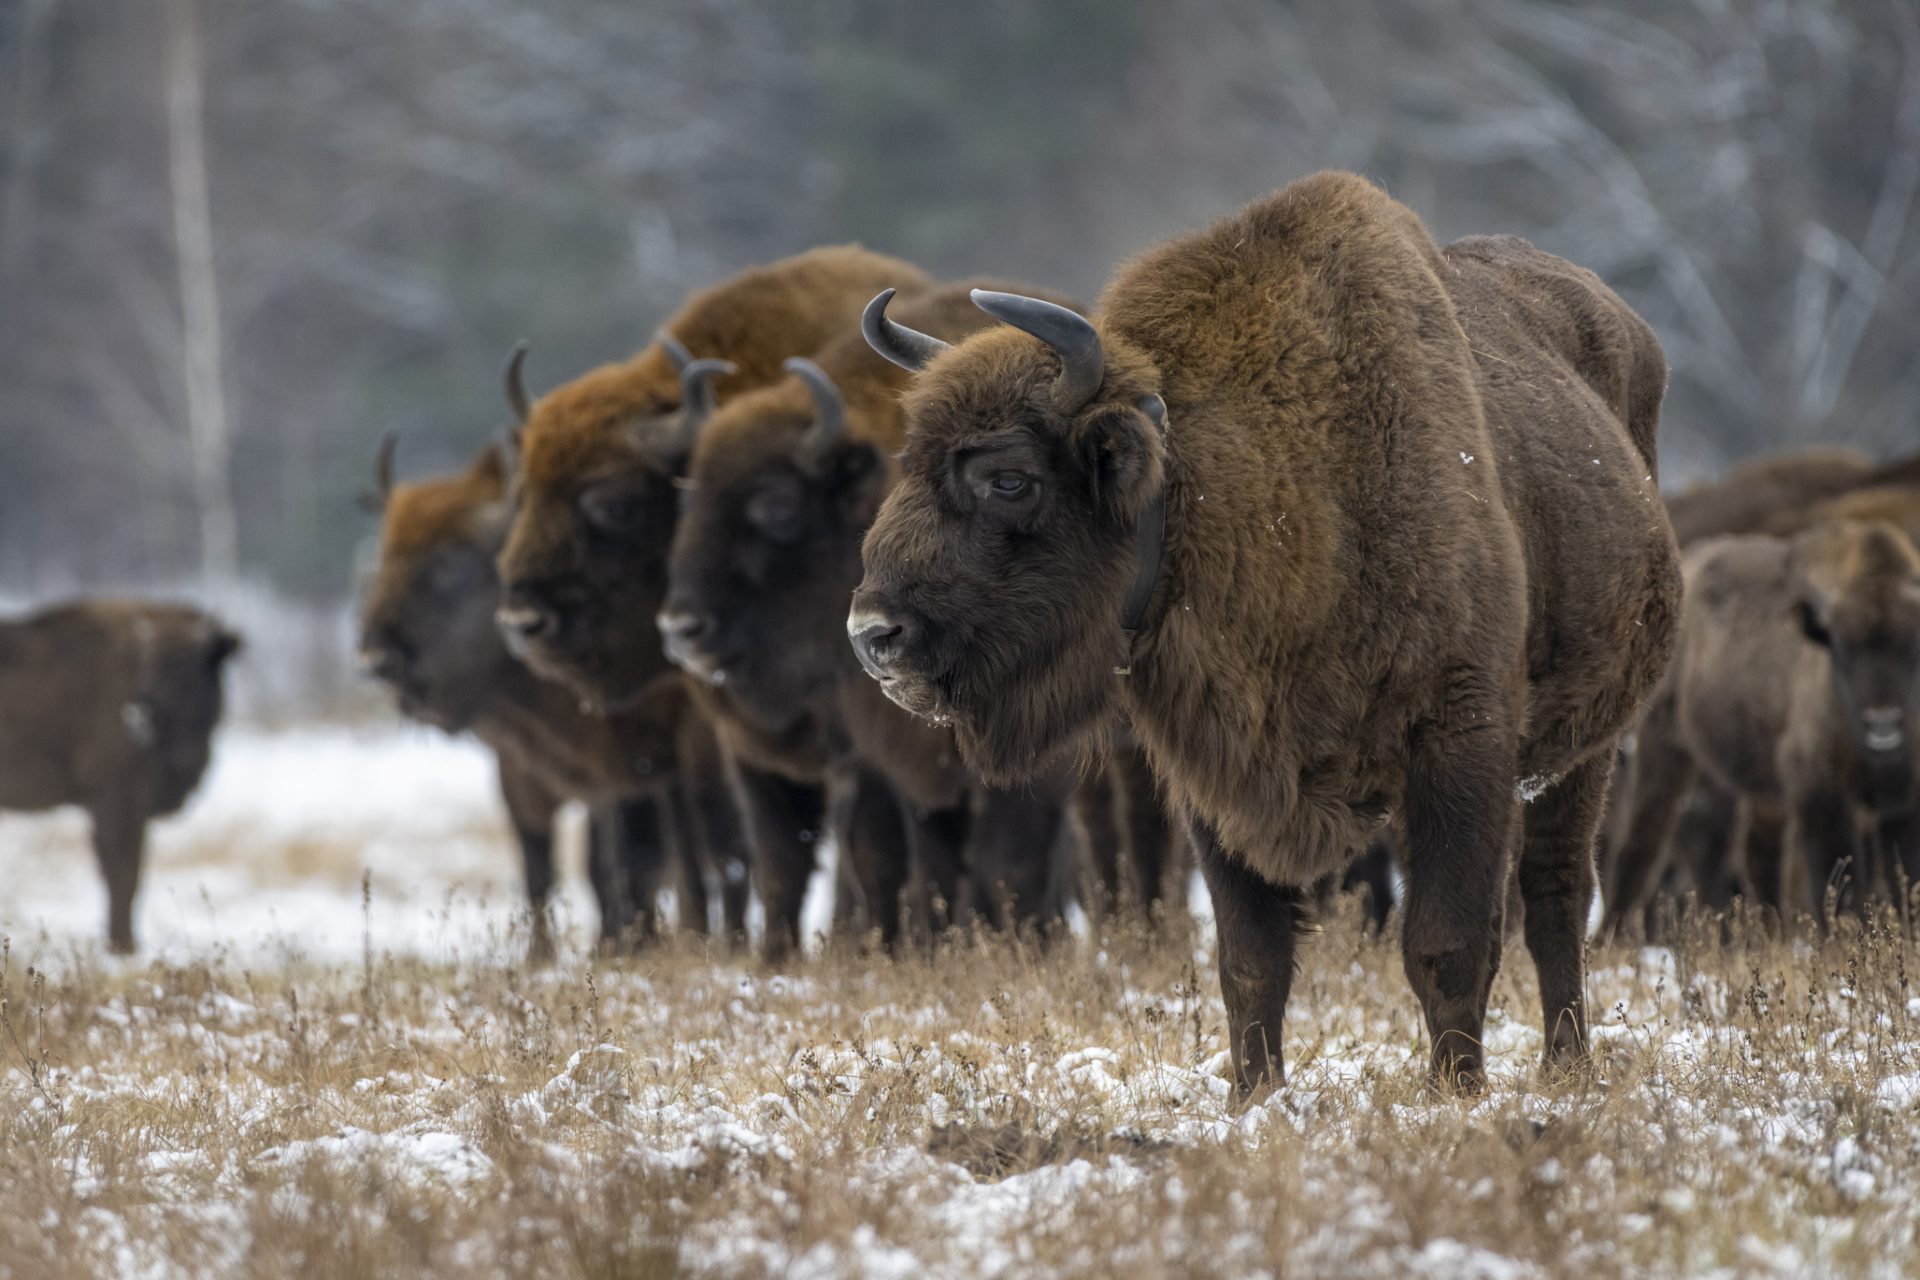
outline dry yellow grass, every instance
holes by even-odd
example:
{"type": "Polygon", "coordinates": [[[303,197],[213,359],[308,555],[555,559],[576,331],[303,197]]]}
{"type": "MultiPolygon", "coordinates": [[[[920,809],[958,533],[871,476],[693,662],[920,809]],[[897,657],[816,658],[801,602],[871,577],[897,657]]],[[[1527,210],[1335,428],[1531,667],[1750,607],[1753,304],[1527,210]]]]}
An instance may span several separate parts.
{"type": "Polygon", "coordinates": [[[1785,943],[1702,924],[1667,949],[1600,949],[1589,988],[1604,1024],[1594,1078],[1549,1085],[1537,1079],[1533,974],[1516,944],[1495,990],[1493,1089],[1476,1101],[1425,1092],[1419,1019],[1392,945],[1366,940],[1342,917],[1308,946],[1287,1037],[1291,1083],[1263,1104],[1236,1113],[1219,1074],[1222,1012],[1200,928],[1123,925],[1050,947],[961,939],[931,957],[887,960],[839,950],[782,976],[676,944],[627,963],[530,971],[511,960],[518,942],[447,968],[376,956],[357,966],[245,972],[218,964],[109,970],[84,961],[55,979],[7,965],[0,1115],[0,1276],[186,1275],[329,1276],[1378,1276],[1909,1275],[1920,1273],[1920,1060],[1911,948],[1889,927],[1785,943]]]}

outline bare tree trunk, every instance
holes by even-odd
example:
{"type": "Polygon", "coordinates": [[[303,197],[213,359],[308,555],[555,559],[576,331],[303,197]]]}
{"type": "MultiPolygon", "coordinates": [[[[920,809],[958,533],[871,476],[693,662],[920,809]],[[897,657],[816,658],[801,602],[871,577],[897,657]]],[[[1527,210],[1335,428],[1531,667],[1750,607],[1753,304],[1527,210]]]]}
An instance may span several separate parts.
{"type": "Polygon", "coordinates": [[[205,138],[199,0],[169,0],[166,45],[166,89],[172,208],[182,316],[183,377],[199,527],[202,574],[210,581],[230,581],[238,567],[237,527],[230,478],[231,436],[223,383],[221,322],[214,257],[205,138]]]}

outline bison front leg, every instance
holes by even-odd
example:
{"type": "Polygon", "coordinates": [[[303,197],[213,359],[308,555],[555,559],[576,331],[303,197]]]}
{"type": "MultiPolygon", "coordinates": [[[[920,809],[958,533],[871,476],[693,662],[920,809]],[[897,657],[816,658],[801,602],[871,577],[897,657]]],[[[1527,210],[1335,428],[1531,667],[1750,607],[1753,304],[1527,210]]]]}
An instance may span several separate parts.
{"type": "Polygon", "coordinates": [[[800,942],[801,914],[807,885],[815,865],[815,845],[824,817],[825,798],[820,786],[795,782],[735,761],[731,774],[753,857],[754,886],[762,902],[765,930],[762,945],[763,958],[774,965],[786,962],[800,942]]]}
{"type": "Polygon", "coordinates": [[[1614,763],[1612,748],[1589,757],[1525,809],[1518,871],[1526,944],[1536,966],[1542,1001],[1545,1036],[1544,1064],[1550,1069],[1567,1069],[1586,1057],[1588,1047],[1584,998],[1584,970],[1587,923],[1595,888],[1595,849],[1614,763]]]}
{"type": "Polygon", "coordinates": [[[115,797],[89,807],[94,848],[108,891],[108,936],[110,949],[116,954],[131,954],[135,949],[132,915],[142,867],[147,816],[142,806],[130,797],[115,797]]]}
{"type": "Polygon", "coordinates": [[[554,952],[549,915],[550,896],[555,882],[553,831],[555,814],[561,802],[534,774],[503,757],[497,762],[502,795],[522,858],[522,869],[531,919],[528,961],[537,964],[551,963],[554,952]]]}
{"type": "Polygon", "coordinates": [[[1484,1087],[1483,1025],[1490,987],[1499,963],[1511,847],[1518,805],[1514,796],[1516,753],[1513,738],[1498,710],[1464,713],[1458,731],[1429,730],[1416,744],[1405,797],[1407,864],[1402,948],[1405,971],[1423,1009],[1432,1041],[1432,1072],[1437,1083],[1470,1091],[1484,1087]]]}
{"type": "Polygon", "coordinates": [[[1229,1046],[1239,1096],[1244,1100],[1259,1088],[1284,1082],[1281,1034],[1296,962],[1296,936],[1306,914],[1306,891],[1294,886],[1277,886],[1258,875],[1222,846],[1210,826],[1196,819],[1192,822],[1192,843],[1213,904],[1222,992],[1227,1014],[1229,1046]]]}

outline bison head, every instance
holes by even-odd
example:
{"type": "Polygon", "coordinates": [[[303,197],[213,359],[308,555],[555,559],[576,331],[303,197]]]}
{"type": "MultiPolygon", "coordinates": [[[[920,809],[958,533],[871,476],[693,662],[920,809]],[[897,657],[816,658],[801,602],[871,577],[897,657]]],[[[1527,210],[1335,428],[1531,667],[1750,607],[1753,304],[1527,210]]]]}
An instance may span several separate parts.
{"type": "Polygon", "coordinates": [[[154,813],[161,816],[177,809],[196,786],[210,758],[212,736],[224,710],[223,673],[226,663],[241,650],[241,638],[213,616],[185,606],[154,606],[146,609],[134,624],[140,667],[139,689],[121,711],[126,731],[147,748],[156,767],[154,813]]]}
{"type": "Polygon", "coordinates": [[[359,656],[363,670],[393,688],[403,713],[454,733],[467,727],[518,668],[493,622],[500,595],[494,563],[507,524],[505,469],[500,445],[486,447],[464,473],[396,487],[390,481],[390,449],[383,447],[380,493],[384,512],[379,561],[363,603],[359,656]]]}
{"type": "Polygon", "coordinates": [[[1804,585],[1799,604],[1801,626],[1808,639],[1828,653],[1836,711],[1843,730],[1860,754],[1876,795],[1906,800],[1916,782],[1913,734],[1920,729],[1920,553],[1896,526],[1882,522],[1837,521],[1811,530],[1799,543],[1804,585]]]}
{"type": "Polygon", "coordinates": [[[541,675],[561,680],[598,708],[615,709],[630,703],[666,666],[652,633],[665,590],[664,558],[678,507],[673,484],[682,471],[700,417],[711,408],[711,381],[732,369],[719,361],[693,361],[667,336],[629,363],[599,369],[541,398],[524,419],[520,462],[512,488],[513,519],[498,562],[503,591],[498,621],[510,647],[541,675]],[[703,398],[686,400],[682,374],[703,398]]]}
{"type": "Polygon", "coordinates": [[[1129,634],[1157,558],[1165,452],[1157,373],[1143,355],[1065,307],[1016,295],[975,291],[975,304],[1013,327],[985,330],[952,348],[888,321],[884,293],[867,310],[868,342],[896,363],[925,370],[906,399],[907,439],[900,476],[863,543],[865,574],[846,624],[858,659],[894,701],[916,714],[952,723],[967,760],[991,782],[1012,783],[1100,720],[1114,697],[1117,670],[1128,664],[1129,634]]]}
{"type": "Polygon", "coordinates": [[[859,543],[886,490],[886,465],[877,448],[848,430],[849,409],[831,378],[813,362],[796,357],[786,362],[791,380],[732,400],[703,432],[695,452],[669,563],[670,591],[658,623],[669,657],[695,676],[719,687],[728,705],[749,722],[777,732],[806,714],[809,701],[844,674],[858,674],[845,647],[835,639],[860,572],[859,543]]]}

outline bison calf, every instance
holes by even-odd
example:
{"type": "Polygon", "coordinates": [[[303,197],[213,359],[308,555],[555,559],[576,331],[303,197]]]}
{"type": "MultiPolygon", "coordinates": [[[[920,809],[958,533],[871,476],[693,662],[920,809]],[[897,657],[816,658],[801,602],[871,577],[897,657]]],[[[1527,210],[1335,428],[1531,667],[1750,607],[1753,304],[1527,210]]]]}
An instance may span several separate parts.
{"type": "Polygon", "coordinates": [[[177,811],[197,785],[210,758],[211,738],[223,711],[222,669],[240,647],[240,639],[214,618],[192,607],[104,600],[58,606],[20,620],[0,621],[0,808],[32,811],[77,804],[91,817],[94,848],[109,891],[108,938],[113,951],[130,954],[135,945],[132,917],[148,821],[177,811]]]}
{"type": "Polygon", "coordinates": [[[1596,835],[1616,741],[1667,664],[1678,601],[1677,549],[1655,483],[1655,433],[1667,368],[1650,329],[1593,275],[1512,238],[1470,238],[1440,251],[1412,212],[1354,175],[1318,174],[1134,261],[1107,289],[1094,319],[1021,296],[980,294],[979,305],[1014,327],[989,329],[951,348],[868,312],[875,349],[924,371],[908,395],[903,473],[870,529],[848,631],[861,661],[903,707],[953,725],[963,754],[992,780],[1013,781],[1122,707],[1176,804],[1191,815],[1196,849],[1214,901],[1232,1054],[1243,1090],[1281,1076],[1279,1042],[1307,885],[1345,867],[1387,823],[1398,824],[1407,855],[1403,945],[1406,971],[1425,1011],[1437,1075],[1471,1085],[1481,1079],[1483,1012],[1499,959],[1506,884],[1516,846],[1526,942],[1539,970],[1549,1062],[1568,1063],[1585,1053],[1584,950],[1596,835]]]}

